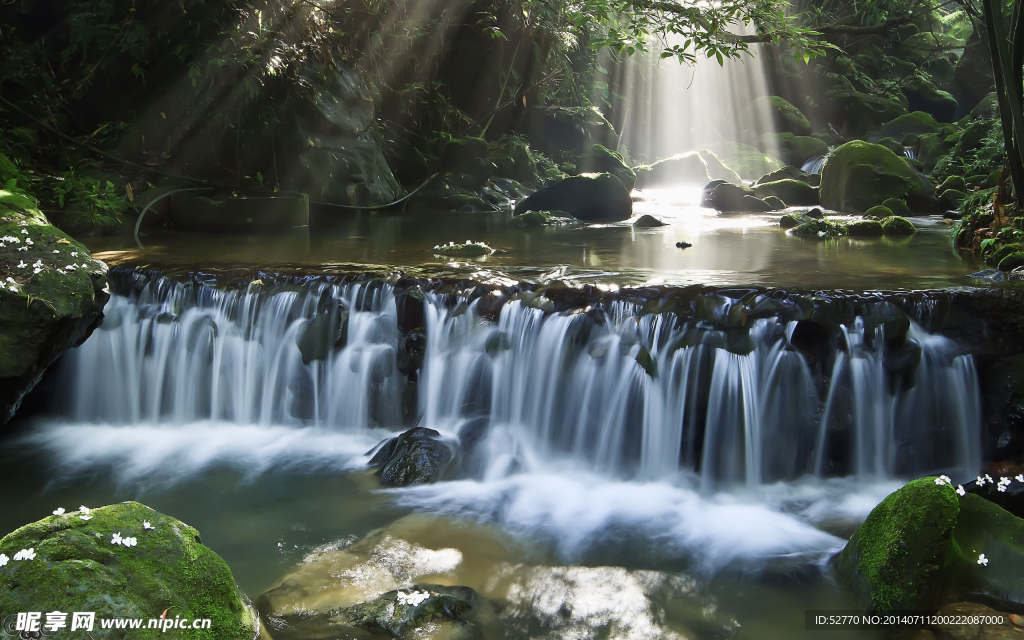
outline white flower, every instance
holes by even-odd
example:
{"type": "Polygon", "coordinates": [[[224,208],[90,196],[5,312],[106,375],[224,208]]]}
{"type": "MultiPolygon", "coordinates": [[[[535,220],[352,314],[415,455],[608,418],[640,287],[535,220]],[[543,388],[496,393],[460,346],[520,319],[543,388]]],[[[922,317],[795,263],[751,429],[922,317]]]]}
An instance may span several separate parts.
{"type": "Polygon", "coordinates": [[[65,513],[65,509],[61,507],[53,511],[53,515],[62,515],[65,513]]]}
{"type": "Polygon", "coordinates": [[[1000,492],[1006,492],[1007,488],[1007,486],[1002,484],[1000,484],[997,486],[997,490],[1000,492]]]}
{"type": "Polygon", "coordinates": [[[409,593],[399,592],[397,593],[397,600],[399,604],[413,606],[417,606],[430,597],[430,591],[414,591],[409,593]]]}
{"type": "Polygon", "coordinates": [[[989,562],[984,553],[983,553],[979,555],[977,562],[980,565],[987,566],[989,562]]]}
{"type": "Polygon", "coordinates": [[[111,544],[118,545],[123,544],[123,540],[120,532],[112,534],[111,544]]]}
{"type": "Polygon", "coordinates": [[[10,292],[15,293],[17,293],[17,288],[13,285],[9,287],[10,292]]]}
{"type": "Polygon", "coordinates": [[[21,247],[16,250],[20,251],[27,251],[28,249],[28,247],[21,247]]]}
{"type": "Polygon", "coordinates": [[[34,274],[37,274],[41,272],[42,270],[43,269],[36,267],[33,271],[34,274]]]}
{"type": "Polygon", "coordinates": [[[84,521],[92,520],[93,516],[81,515],[80,515],[79,518],[84,521]]]}
{"type": "Polygon", "coordinates": [[[945,475],[941,475],[938,477],[945,481],[945,483],[949,484],[953,483],[950,477],[945,475]]]}
{"type": "Polygon", "coordinates": [[[71,252],[71,256],[73,257],[77,257],[78,256],[78,252],[76,250],[75,252],[71,252]]]}
{"type": "Polygon", "coordinates": [[[987,473],[984,477],[987,482],[989,483],[993,483],[994,481],[992,477],[988,474],[987,473]]]}
{"type": "Polygon", "coordinates": [[[34,244],[32,240],[30,238],[26,238],[25,242],[27,246],[28,245],[32,245],[34,244]]]}
{"type": "Polygon", "coordinates": [[[1020,482],[1024,483],[1024,474],[1020,474],[1015,477],[1015,479],[1019,482],[1020,482]]]}
{"type": "Polygon", "coordinates": [[[24,269],[28,267],[27,266],[23,260],[19,262],[20,263],[16,266],[20,269],[24,269]]]}
{"type": "Polygon", "coordinates": [[[956,490],[957,494],[962,497],[966,494],[966,492],[962,485],[958,485],[958,487],[956,490]]]}
{"type": "Polygon", "coordinates": [[[33,547],[28,549],[23,549],[15,554],[13,559],[16,561],[22,561],[31,560],[35,559],[36,555],[33,547]]]}
{"type": "Polygon", "coordinates": [[[939,486],[947,485],[947,481],[943,478],[945,477],[940,476],[940,477],[935,478],[934,483],[939,486]]]}
{"type": "Polygon", "coordinates": [[[11,277],[7,277],[6,280],[7,282],[12,284],[16,284],[16,281],[11,277]]]}
{"type": "Polygon", "coordinates": [[[56,250],[56,249],[51,252],[54,254],[59,254],[59,250],[56,250]]]}
{"type": "Polygon", "coordinates": [[[144,521],[143,526],[144,530],[153,530],[156,528],[148,521],[144,521]]]}
{"type": "Polygon", "coordinates": [[[89,515],[90,513],[90,509],[86,507],[83,505],[84,506],[80,506],[79,510],[84,514],[89,515]]]}
{"type": "Polygon", "coordinates": [[[135,537],[130,537],[125,540],[125,546],[132,547],[136,546],[137,544],[137,538],[135,537]]]}
{"type": "Polygon", "coordinates": [[[28,228],[22,228],[21,231],[22,234],[26,235],[29,233],[27,229],[28,228]]]}
{"type": "Polygon", "coordinates": [[[0,553],[0,567],[6,566],[8,563],[10,559],[4,554],[0,553]]]}
{"type": "Polygon", "coordinates": [[[978,486],[982,486],[984,485],[986,481],[985,480],[982,476],[978,476],[976,480],[976,485],[978,486]]]}

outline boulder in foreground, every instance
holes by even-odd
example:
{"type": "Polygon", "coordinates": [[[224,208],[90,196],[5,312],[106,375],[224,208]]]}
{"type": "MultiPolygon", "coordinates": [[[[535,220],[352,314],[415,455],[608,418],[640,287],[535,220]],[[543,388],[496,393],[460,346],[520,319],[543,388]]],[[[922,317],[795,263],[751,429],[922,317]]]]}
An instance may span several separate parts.
{"type": "Polygon", "coordinates": [[[166,609],[172,618],[211,619],[210,629],[189,629],[187,637],[205,640],[254,640],[260,627],[256,611],[238,591],[230,569],[220,557],[201,542],[199,531],[173,518],[157,512],[135,501],[82,511],[73,511],[48,517],[21,528],[0,539],[0,553],[11,559],[0,568],[0,611],[5,613],[28,611],[96,612],[93,638],[140,638],[162,633],[150,631],[127,635],[124,630],[102,630],[98,620],[105,618],[136,618],[157,620],[166,609]],[[135,541],[134,545],[112,544],[115,535],[135,541]],[[18,552],[30,549],[34,558],[18,560],[18,552]]]}

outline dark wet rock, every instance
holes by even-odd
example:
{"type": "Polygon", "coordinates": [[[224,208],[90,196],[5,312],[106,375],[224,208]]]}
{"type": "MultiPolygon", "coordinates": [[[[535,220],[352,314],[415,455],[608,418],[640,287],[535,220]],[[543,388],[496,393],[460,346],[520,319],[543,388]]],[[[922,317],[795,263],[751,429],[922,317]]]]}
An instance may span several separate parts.
{"type": "Polygon", "coordinates": [[[922,358],[922,349],[920,344],[913,340],[907,340],[900,348],[887,351],[883,359],[883,367],[887,373],[890,391],[894,394],[913,388],[915,381],[915,375],[922,358]]]}
{"type": "Polygon", "coordinates": [[[786,208],[787,204],[780,198],[773,195],[770,195],[763,198],[762,199],[766,204],[770,206],[773,211],[782,210],[786,208]]]}
{"type": "Polygon", "coordinates": [[[939,199],[941,206],[947,209],[958,209],[967,196],[965,193],[957,189],[949,188],[944,190],[939,199]]]}
{"type": "Polygon", "coordinates": [[[884,235],[889,236],[906,236],[916,234],[916,229],[910,221],[900,216],[890,216],[883,219],[881,223],[884,235]]]}
{"type": "Polygon", "coordinates": [[[762,96],[754,100],[747,110],[755,113],[766,108],[771,114],[777,130],[791,133],[798,136],[806,136],[810,135],[812,128],[810,123],[804,114],[797,108],[784,99],[778,96],[762,96]]]}
{"type": "Polygon", "coordinates": [[[1006,272],[1012,271],[1020,267],[1024,266],[1024,251],[1014,251],[1001,259],[998,264],[999,270],[1006,272]]]}
{"type": "Polygon", "coordinates": [[[551,223],[552,218],[550,213],[545,211],[529,211],[522,214],[513,216],[509,221],[509,225],[523,228],[527,228],[543,226],[551,223]]]}
{"type": "Polygon", "coordinates": [[[594,177],[584,176],[571,177],[544,188],[518,203],[515,208],[515,214],[520,215],[528,211],[540,210],[544,211],[553,210],[565,211],[579,220],[591,222],[611,222],[625,220],[632,216],[632,198],[620,180],[611,174],[605,173],[594,177]]]}
{"type": "Polygon", "coordinates": [[[952,122],[957,111],[958,104],[956,100],[949,92],[939,89],[925,73],[918,72],[903,81],[901,88],[907,99],[908,107],[911,111],[922,111],[933,115],[938,122],[952,122]]]}
{"type": "MultiPolygon", "coordinates": [[[[29,561],[9,561],[0,570],[0,611],[66,611],[73,599],[75,610],[95,612],[97,618],[156,618],[166,609],[176,618],[211,619],[212,633],[197,631],[193,637],[232,640],[253,640],[259,633],[258,614],[238,588],[227,563],[202,543],[198,530],[135,501],[90,509],[91,520],[81,520],[79,511],[50,516],[16,530],[0,539],[0,553],[11,559],[21,549],[33,549],[37,557],[29,561]],[[137,543],[130,548],[111,542],[114,532],[137,543]],[[147,520],[153,529],[143,528],[147,520]]],[[[141,636],[100,631],[98,621],[96,638],[132,638],[141,636]]]]}
{"type": "Polygon", "coordinates": [[[103,319],[102,311],[108,299],[106,264],[92,258],[84,246],[50,224],[32,201],[8,194],[0,206],[0,237],[15,237],[19,242],[5,241],[0,251],[0,386],[0,424],[6,423],[18,409],[25,395],[38,384],[47,368],[64,352],[83,343],[103,319]],[[72,263],[77,267],[70,271],[63,270],[72,263]]]}
{"type": "Polygon", "coordinates": [[[689,248],[693,246],[692,244],[684,241],[679,241],[681,242],[677,242],[675,246],[678,248],[683,249],[689,248]]]}
{"type": "Polygon", "coordinates": [[[808,216],[798,213],[789,213],[783,215],[780,220],[780,227],[784,229],[791,229],[811,220],[808,216]]]}
{"type": "Polygon", "coordinates": [[[315,360],[325,360],[330,353],[343,349],[346,344],[348,322],[349,316],[348,311],[343,305],[339,304],[335,308],[325,313],[319,313],[314,318],[304,321],[303,325],[299,332],[297,343],[305,365],[315,360]]]}
{"type": "Polygon", "coordinates": [[[753,190],[756,197],[777,196],[789,206],[806,206],[819,204],[819,198],[818,189],[803,181],[792,179],[784,179],[776,181],[755,185],[753,190]]]}
{"type": "Polygon", "coordinates": [[[852,222],[847,225],[847,234],[853,237],[881,237],[884,233],[880,222],[876,220],[858,220],[852,222]]]}
{"type": "Polygon", "coordinates": [[[740,184],[742,180],[736,172],[728,167],[720,160],[716,154],[706,149],[699,150],[700,157],[704,160],[710,180],[722,180],[736,184],[740,184]]]}
{"type": "Polygon", "coordinates": [[[667,226],[667,223],[665,223],[651,215],[643,215],[633,223],[633,227],[644,228],[650,228],[667,226]]]}
{"type": "Polygon", "coordinates": [[[352,625],[384,632],[394,638],[433,622],[465,621],[475,607],[479,606],[480,599],[475,590],[461,586],[445,586],[433,584],[418,584],[408,588],[388,592],[376,599],[353,606],[342,614],[352,625]]]}
{"type": "Polygon", "coordinates": [[[985,473],[994,480],[979,485],[975,479],[971,479],[963,486],[967,492],[978,496],[996,504],[1019,518],[1024,518],[1024,483],[1017,479],[1024,473],[1024,464],[1015,464],[1011,462],[1000,462],[991,464],[985,469],[985,473]]]}
{"type": "Polygon", "coordinates": [[[773,210],[773,206],[765,201],[755,196],[746,195],[741,200],[741,208],[737,211],[754,212],[768,212],[773,210]]]}
{"type": "Polygon", "coordinates": [[[395,288],[395,300],[398,319],[397,324],[399,332],[407,332],[415,330],[422,330],[426,327],[425,312],[425,295],[420,287],[416,286],[395,288]]]}
{"type": "Polygon", "coordinates": [[[730,183],[721,182],[717,184],[713,182],[705,188],[701,206],[713,208],[720,211],[742,212],[763,210],[758,206],[752,210],[751,205],[757,205],[753,201],[758,200],[754,195],[753,191],[730,183]]]}
{"type": "Polygon", "coordinates": [[[708,183],[710,179],[708,165],[698,152],[690,152],[677,155],[655,162],[644,169],[637,177],[639,183],[645,186],[686,184],[693,185],[703,185],[708,183]]]}
{"type": "Polygon", "coordinates": [[[894,139],[902,145],[904,140],[909,137],[915,139],[921,135],[937,133],[943,128],[930,114],[922,111],[914,111],[900,116],[888,122],[878,129],[867,136],[866,141],[876,143],[885,138],[894,139]]]}
{"type": "Polygon", "coordinates": [[[631,167],[626,164],[621,154],[613,151],[600,144],[595,144],[588,148],[581,157],[577,167],[578,173],[609,173],[617,177],[628,191],[632,191],[636,184],[637,176],[631,167]]]}
{"type": "Polygon", "coordinates": [[[804,213],[808,218],[815,219],[824,219],[824,213],[819,207],[815,207],[804,213]]]}
{"type": "Polygon", "coordinates": [[[819,323],[812,320],[800,320],[796,324],[788,342],[795,349],[814,361],[823,362],[830,356],[830,336],[826,328],[819,323]]]}
{"type": "Polygon", "coordinates": [[[809,136],[795,135],[788,132],[763,134],[759,139],[762,147],[767,150],[774,148],[778,150],[780,158],[792,166],[797,167],[801,166],[810,158],[823,156],[828,153],[828,145],[817,138],[809,136]]]}
{"type": "Polygon", "coordinates": [[[839,211],[863,211],[890,198],[898,198],[904,200],[912,210],[918,213],[934,212],[940,208],[934,193],[934,189],[927,179],[912,168],[903,159],[884,147],[861,141],[852,141],[835,149],[826,161],[822,171],[821,203],[824,207],[839,211]]]}
{"type": "Polygon", "coordinates": [[[432,429],[421,427],[415,427],[382,443],[369,463],[370,466],[379,466],[377,474],[384,486],[397,487],[436,482],[444,477],[454,456],[454,451],[451,445],[440,439],[440,433],[432,429]]]}
{"type": "Polygon", "coordinates": [[[1024,604],[1024,519],[1015,516],[995,503],[969,493],[960,499],[960,510],[951,545],[944,573],[953,584],[943,584],[947,589],[967,599],[985,601],[1009,610],[1020,610],[1024,604]],[[978,564],[981,553],[988,559],[987,564],[978,564]]]}

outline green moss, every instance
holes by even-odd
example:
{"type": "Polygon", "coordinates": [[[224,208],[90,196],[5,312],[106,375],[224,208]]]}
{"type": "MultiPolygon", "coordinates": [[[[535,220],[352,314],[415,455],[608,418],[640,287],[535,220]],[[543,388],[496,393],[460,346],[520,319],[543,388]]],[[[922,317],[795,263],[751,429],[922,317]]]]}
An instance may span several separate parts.
{"type": "Polygon", "coordinates": [[[792,213],[783,215],[780,220],[780,226],[784,229],[790,229],[810,220],[806,215],[792,213]]]}
{"type": "Polygon", "coordinates": [[[823,167],[821,181],[821,203],[824,207],[840,211],[863,211],[888,199],[895,198],[904,200],[913,211],[929,212],[939,209],[932,185],[903,159],[884,147],[861,141],[853,141],[840,146],[830,154],[823,167]]]}
{"type": "Polygon", "coordinates": [[[628,191],[632,191],[636,184],[637,176],[631,167],[627,165],[622,155],[599,144],[594,144],[584,152],[577,167],[580,173],[609,173],[617,177],[628,191]]]}
{"type": "Polygon", "coordinates": [[[872,216],[880,218],[887,218],[893,215],[892,210],[885,206],[881,205],[875,205],[877,206],[870,207],[865,213],[866,216],[872,216]]]}
{"type": "Polygon", "coordinates": [[[483,242],[477,242],[467,241],[467,243],[459,244],[452,242],[446,245],[436,245],[433,249],[433,253],[451,257],[478,257],[493,254],[495,250],[483,242]]]}
{"type": "Polygon", "coordinates": [[[512,217],[509,223],[512,226],[525,228],[542,226],[551,222],[551,216],[548,212],[542,211],[528,211],[528,212],[518,215],[512,217]]]}
{"type": "Polygon", "coordinates": [[[883,229],[881,223],[875,220],[858,220],[850,223],[847,227],[849,236],[858,237],[879,237],[883,235],[883,229]]]}
{"type": "Polygon", "coordinates": [[[790,206],[807,206],[819,204],[818,189],[803,181],[794,179],[784,179],[756,185],[753,189],[755,195],[761,198],[768,196],[776,196],[790,206]]]}
{"type": "Polygon", "coordinates": [[[754,100],[747,110],[756,113],[762,110],[766,110],[771,113],[778,130],[791,133],[800,136],[806,136],[810,134],[812,129],[810,123],[806,117],[798,108],[779,96],[762,96],[754,100]]]}
{"type": "Polygon", "coordinates": [[[889,198],[883,202],[883,206],[889,209],[893,215],[900,216],[911,216],[912,214],[911,210],[903,200],[895,198],[889,198]]]}
{"type": "Polygon", "coordinates": [[[892,139],[901,145],[908,136],[915,139],[921,135],[938,133],[941,127],[931,114],[920,111],[915,111],[895,118],[885,124],[866,138],[870,142],[879,142],[884,139],[892,139]]]}
{"type": "Polygon", "coordinates": [[[912,223],[904,217],[898,216],[890,216],[881,221],[882,228],[885,235],[890,236],[912,235],[917,231],[912,223]]]}
{"type": "Polygon", "coordinates": [[[767,196],[762,199],[765,203],[772,207],[772,210],[781,210],[786,208],[787,204],[780,198],[776,196],[772,195],[767,196]]]}
{"type": "Polygon", "coordinates": [[[959,190],[950,188],[944,191],[940,198],[940,203],[948,209],[959,209],[966,198],[967,194],[959,190]]]}
{"type": "Polygon", "coordinates": [[[966,190],[966,182],[964,178],[960,176],[950,176],[945,179],[937,189],[940,194],[950,189],[954,189],[962,192],[966,190]]]}
{"type": "Polygon", "coordinates": [[[889,496],[872,511],[844,549],[833,561],[837,579],[854,593],[860,602],[875,613],[882,614],[897,612],[931,610],[942,587],[934,578],[943,561],[961,507],[952,485],[936,485],[933,478],[923,478],[909,483],[889,496]]]}
{"type": "Polygon", "coordinates": [[[848,234],[847,233],[847,228],[844,224],[832,221],[821,219],[810,219],[798,225],[789,231],[790,234],[799,237],[824,239],[848,234]]]}
{"type": "Polygon", "coordinates": [[[211,629],[181,631],[179,636],[212,640],[252,640],[258,625],[254,610],[244,601],[225,562],[201,542],[199,531],[134,501],[91,510],[92,520],[81,521],[79,511],[46,518],[10,533],[0,541],[0,552],[12,558],[20,549],[35,548],[35,560],[11,562],[0,569],[0,611],[95,611],[97,618],[125,617],[155,619],[166,609],[170,617],[210,618],[211,629]],[[114,533],[137,538],[137,546],[128,548],[110,543],[114,533]],[[148,521],[156,528],[145,531],[143,521],[148,521]]]}
{"type": "Polygon", "coordinates": [[[998,263],[998,268],[1003,271],[1011,271],[1018,267],[1024,266],[1024,252],[1020,251],[1013,251],[1001,259],[998,263]]]}

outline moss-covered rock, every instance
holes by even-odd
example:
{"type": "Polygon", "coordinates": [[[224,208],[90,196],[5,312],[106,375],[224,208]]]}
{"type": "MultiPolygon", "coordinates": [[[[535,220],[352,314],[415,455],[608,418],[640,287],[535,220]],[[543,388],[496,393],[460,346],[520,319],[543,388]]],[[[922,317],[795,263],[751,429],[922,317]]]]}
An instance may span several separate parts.
{"type": "Polygon", "coordinates": [[[763,110],[767,110],[771,115],[778,131],[788,132],[798,136],[809,136],[812,130],[810,122],[798,108],[779,96],[763,96],[755,99],[746,109],[755,116],[748,119],[756,119],[756,114],[763,110]]]}
{"type": "Polygon", "coordinates": [[[860,136],[876,129],[883,124],[907,113],[907,109],[898,101],[849,88],[833,89],[826,91],[825,99],[835,117],[843,123],[848,135],[860,136]]]}
{"type": "Polygon", "coordinates": [[[931,172],[948,152],[954,146],[955,142],[948,142],[946,136],[938,133],[934,134],[926,134],[919,136],[915,144],[915,150],[917,159],[922,162],[925,171],[931,172]]]}
{"type": "Polygon", "coordinates": [[[720,211],[741,212],[768,210],[761,206],[767,206],[762,201],[755,197],[752,191],[743,187],[721,181],[715,181],[706,186],[703,195],[701,206],[713,208],[720,211]]]}
{"type": "Polygon", "coordinates": [[[653,163],[637,176],[638,182],[645,186],[678,185],[705,185],[710,179],[708,165],[698,152],[689,152],[679,154],[653,163]]]}
{"type": "Polygon", "coordinates": [[[967,196],[965,192],[952,188],[944,190],[940,197],[940,202],[945,209],[952,210],[960,209],[959,208],[967,196]]]}
{"type": "Polygon", "coordinates": [[[513,213],[517,215],[536,210],[546,211],[551,210],[565,211],[579,220],[598,222],[608,222],[625,220],[632,217],[632,200],[629,192],[618,178],[606,173],[595,176],[579,176],[571,177],[551,185],[518,202],[513,213]]]}
{"type": "Polygon", "coordinates": [[[782,199],[788,206],[809,206],[819,204],[819,198],[818,189],[803,181],[792,179],[785,179],[756,185],[753,189],[755,195],[761,198],[768,196],[775,196],[782,199]]]}
{"type": "Polygon", "coordinates": [[[432,250],[434,254],[452,257],[478,257],[494,254],[494,249],[485,243],[481,242],[468,241],[464,243],[456,243],[453,241],[443,245],[435,245],[432,250]]]}
{"type": "Polygon", "coordinates": [[[763,198],[762,199],[765,203],[772,207],[772,210],[781,210],[786,208],[787,204],[783,200],[776,196],[770,195],[763,198]]]}
{"type": "Polygon", "coordinates": [[[46,369],[63,352],[82,343],[102,320],[102,309],[109,297],[106,291],[106,265],[93,259],[85,247],[50,224],[31,199],[23,195],[0,190],[0,424],[5,423],[17,410],[25,394],[38,383],[46,369]]]}
{"type": "Polygon", "coordinates": [[[809,238],[824,239],[847,235],[847,226],[838,222],[821,219],[815,219],[811,218],[791,229],[788,233],[798,237],[809,238]]]}
{"type": "Polygon", "coordinates": [[[786,166],[785,162],[752,146],[740,143],[730,143],[725,145],[727,153],[722,157],[722,162],[728,167],[733,170],[742,178],[746,180],[754,180],[766,174],[779,170],[786,166]]]}
{"type": "Polygon", "coordinates": [[[917,65],[933,57],[936,51],[956,48],[964,46],[964,41],[940,32],[926,31],[921,31],[902,40],[898,49],[898,54],[903,58],[917,65]]]}
{"type": "Polygon", "coordinates": [[[511,179],[523,184],[535,184],[539,181],[538,166],[530,151],[528,143],[524,137],[518,136],[507,136],[490,146],[489,156],[496,166],[496,175],[501,178],[511,179]]]}
{"type": "Polygon", "coordinates": [[[735,184],[740,184],[742,180],[737,173],[723,164],[716,154],[706,149],[702,149],[698,153],[704,161],[707,168],[708,174],[711,180],[723,180],[735,184]]]}
{"type": "Polygon", "coordinates": [[[512,226],[525,228],[538,227],[551,223],[551,213],[544,211],[529,211],[522,214],[513,216],[508,223],[512,226]]]}
{"type": "Polygon", "coordinates": [[[1003,271],[1011,271],[1019,267],[1024,266],[1024,252],[1020,251],[1014,251],[1001,259],[998,263],[998,268],[1003,271]]]}
{"type": "Polygon", "coordinates": [[[900,116],[886,123],[881,127],[866,137],[867,142],[875,143],[885,138],[890,138],[894,139],[902,144],[908,137],[916,137],[927,134],[935,134],[941,130],[941,126],[931,114],[921,111],[915,111],[900,116]]]}
{"type": "Polygon", "coordinates": [[[780,220],[780,227],[784,229],[791,229],[812,219],[799,213],[789,213],[782,216],[780,220]]]}
{"type": "Polygon", "coordinates": [[[876,220],[859,220],[851,222],[847,226],[848,235],[855,237],[881,237],[883,234],[883,229],[881,223],[876,220]]]}
{"type": "Polygon", "coordinates": [[[581,157],[576,169],[581,173],[609,173],[619,178],[625,188],[630,191],[635,187],[637,179],[636,174],[631,167],[627,165],[622,155],[599,144],[595,144],[588,148],[581,157]]]}
{"type": "Polygon", "coordinates": [[[883,233],[888,236],[900,236],[913,235],[917,230],[910,221],[903,217],[896,215],[885,217],[881,222],[883,233]]]}
{"type": "Polygon", "coordinates": [[[803,165],[809,158],[826,155],[829,146],[817,138],[809,136],[800,136],[787,132],[763,134],[760,139],[762,148],[768,151],[777,148],[779,157],[790,165],[798,167],[803,165]]]}
{"type": "Polygon", "coordinates": [[[878,205],[871,207],[865,212],[865,216],[875,217],[880,219],[889,217],[893,215],[892,210],[883,205],[878,205]]]}
{"type": "Polygon", "coordinates": [[[889,198],[884,201],[882,206],[883,206],[889,209],[894,216],[911,216],[912,212],[905,202],[901,199],[895,198],[889,198]]]}
{"type": "Polygon", "coordinates": [[[907,99],[909,109],[916,111],[923,111],[933,115],[938,122],[952,122],[957,110],[958,102],[949,92],[939,89],[924,72],[919,71],[903,81],[902,90],[907,99]]]}
{"type": "Polygon", "coordinates": [[[957,495],[950,485],[937,485],[932,477],[911,482],[882,501],[872,512],[832,563],[838,581],[852,592],[861,604],[878,614],[900,612],[934,610],[943,587],[937,578],[961,508],[957,495]]]}
{"type": "Polygon", "coordinates": [[[807,183],[813,186],[819,186],[820,180],[820,175],[809,173],[792,166],[787,166],[760,177],[753,185],[757,186],[786,179],[798,180],[807,183]]]}
{"type": "Polygon", "coordinates": [[[945,559],[943,574],[950,589],[957,597],[994,602],[1004,609],[1019,609],[1024,602],[1024,521],[996,504],[981,497],[969,493],[959,499],[959,515],[945,559]],[[977,562],[985,554],[986,563],[977,562]]]}
{"type": "Polygon", "coordinates": [[[905,160],[884,147],[861,141],[851,141],[837,148],[828,157],[822,171],[820,196],[823,207],[840,211],[863,211],[890,198],[903,199],[914,212],[935,212],[939,207],[932,184],[907,164],[905,160]]]}
{"type": "MultiPolygon", "coordinates": [[[[202,544],[198,530],[134,501],[92,509],[88,515],[80,511],[51,516],[21,528],[0,539],[0,552],[11,559],[22,549],[34,549],[35,559],[11,561],[0,568],[0,611],[93,611],[97,618],[125,618],[158,619],[165,610],[172,618],[211,619],[210,629],[188,629],[188,637],[209,640],[254,640],[260,628],[256,611],[238,591],[229,567],[217,554],[202,544]],[[137,541],[133,547],[112,543],[114,534],[137,541]],[[146,521],[154,528],[144,528],[146,521]]],[[[100,629],[98,621],[92,635],[96,638],[132,638],[144,636],[100,629]]]]}

